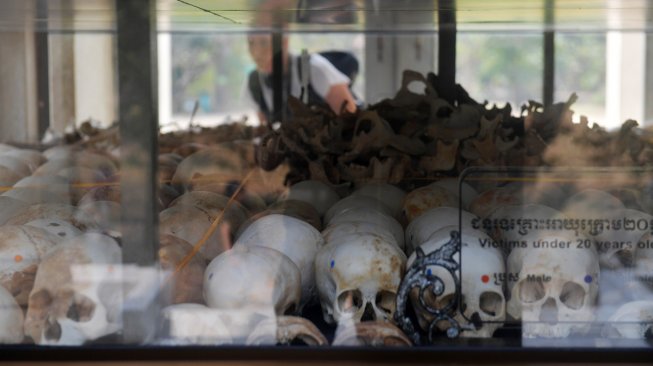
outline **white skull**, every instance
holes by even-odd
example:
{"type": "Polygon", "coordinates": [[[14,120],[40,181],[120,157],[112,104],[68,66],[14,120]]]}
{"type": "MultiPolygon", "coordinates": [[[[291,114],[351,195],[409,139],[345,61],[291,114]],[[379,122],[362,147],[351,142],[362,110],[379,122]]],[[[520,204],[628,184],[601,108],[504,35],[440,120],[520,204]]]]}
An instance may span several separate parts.
{"type": "Polygon", "coordinates": [[[212,308],[227,310],[249,309],[253,312],[273,312],[278,315],[293,313],[299,308],[301,295],[301,279],[299,269],[287,256],[276,250],[258,246],[239,246],[221,254],[211,261],[206,270],[204,278],[204,297],[207,305],[212,308]]]}
{"type": "Polygon", "coordinates": [[[7,221],[7,225],[23,225],[29,222],[40,219],[53,220],[59,220],[67,222],[82,231],[95,228],[96,224],[89,221],[84,223],[78,221],[75,216],[77,208],[68,204],[45,203],[43,204],[37,204],[29,206],[19,212],[7,221]]]}
{"type": "Polygon", "coordinates": [[[604,191],[593,189],[586,189],[573,195],[566,200],[564,207],[562,211],[567,217],[574,219],[587,219],[596,220],[608,218],[614,211],[624,209],[623,203],[616,197],[604,191]]]}
{"type": "Polygon", "coordinates": [[[560,232],[532,238],[527,248],[515,248],[508,257],[509,291],[511,295],[507,309],[509,314],[516,319],[522,319],[523,337],[551,337],[555,338],[566,337],[573,333],[584,333],[588,331],[592,322],[595,318],[595,309],[597,301],[599,277],[598,255],[592,246],[586,247],[582,244],[590,241],[586,237],[573,235],[568,232],[560,232]]]}
{"type": "Polygon", "coordinates": [[[13,344],[22,343],[24,336],[23,326],[24,318],[23,312],[22,310],[10,292],[2,286],[0,286],[0,344],[5,343],[13,344]]]}
{"type": "Polygon", "coordinates": [[[403,252],[394,244],[384,241],[381,236],[370,234],[352,234],[322,247],[316,257],[316,277],[318,290],[324,318],[326,322],[331,323],[344,321],[391,320],[396,306],[396,296],[401,279],[404,273],[406,258],[403,252]]]}
{"type": "Polygon", "coordinates": [[[352,193],[352,195],[364,195],[375,199],[386,204],[390,209],[392,216],[396,218],[400,217],[403,206],[403,201],[406,194],[403,190],[393,185],[386,183],[369,183],[364,185],[352,193]]]}
{"type": "Polygon", "coordinates": [[[403,228],[399,222],[391,216],[385,213],[364,207],[354,207],[335,216],[329,223],[329,227],[338,225],[344,223],[367,223],[379,225],[383,228],[379,234],[384,237],[387,233],[393,237],[395,245],[403,251],[405,247],[403,228]]]}
{"type": "Polygon", "coordinates": [[[314,298],[315,294],[315,257],[319,248],[324,245],[324,240],[319,231],[309,224],[301,220],[289,216],[277,214],[271,214],[260,218],[248,226],[235,242],[234,247],[242,246],[260,246],[278,250],[292,260],[300,271],[302,296],[301,307],[314,298]]]}
{"type": "Polygon", "coordinates": [[[0,165],[11,170],[18,175],[22,177],[25,177],[31,174],[31,171],[28,164],[22,160],[10,155],[6,155],[0,154],[0,165]]]}
{"type": "MultiPolygon", "coordinates": [[[[456,312],[453,318],[461,325],[472,323],[477,325],[477,330],[467,330],[461,333],[461,337],[480,337],[487,338],[491,337],[495,330],[502,326],[506,316],[503,283],[497,280],[505,271],[505,266],[502,254],[499,250],[486,244],[490,239],[488,235],[481,231],[469,228],[461,233],[461,282],[462,302],[460,306],[462,313],[456,312]]],[[[432,266],[426,269],[441,279],[445,286],[445,291],[439,298],[425,297],[428,305],[437,309],[441,309],[454,300],[456,295],[456,289],[454,281],[449,272],[443,267],[432,266]]],[[[446,226],[435,232],[419,247],[427,255],[441,248],[451,240],[451,231],[458,231],[458,225],[446,226]]],[[[419,304],[418,293],[412,292],[410,297],[421,327],[427,331],[433,316],[427,312],[419,304]]],[[[408,260],[409,268],[417,257],[414,253],[408,260]]],[[[453,257],[458,262],[458,254],[453,257]]]]}
{"type": "Polygon", "coordinates": [[[121,329],[122,283],[114,278],[120,270],[121,250],[117,243],[110,237],[93,233],[88,233],[73,238],[61,243],[46,254],[39,267],[33,289],[30,294],[27,314],[25,322],[25,332],[38,344],[77,345],[114,333],[121,329]]]}
{"type": "Polygon", "coordinates": [[[27,208],[28,204],[24,202],[10,197],[0,196],[0,225],[4,225],[8,220],[19,212],[26,208],[27,208]]]}
{"type": "Polygon", "coordinates": [[[454,225],[458,225],[460,213],[462,217],[463,228],[471,228],[473,222],[479,218],[471,213],[457,208],[449,207],[437,207],[427,211],[423,214],[411,221],[405,232],[406,252],[409,256],[418,247],[423,243],[435,232],[446,226],[454,225]]]}
{"type": "Polygon", "coordinates": [[[336,191],[325,183],[314,180],[306,180],[295,184],[290,187],[288,192],[281,198],[285,200],[297,200],[306,202],[312,205],[318,212],[323,217],[329,208],[335,204],[340,198],[336,191]]]}
{"type": "Polygon", "coordinates": [[[653,221],[653,216],[637,210],[629,209],[621,209],[610,212],[606,212],[606,216],[615,220],[621,221],[623,227],[613,227],[608,230],[603,231],[594,236],[594,242],[599,253],[600,263],[603,268],[617,268],[632,267],[636,265],[638,250],[649,236],[651,228],[649,226],[653,221]]]}
{"type": "Polygon", "coordinates": [[[362,209],[380,212],[388,216],[392,217],[393,213],[391,209],[384,203],[378,199],[363,195],[351,195],[338,201],[328,210],[324,216],[323,221],[325,225],[330,224],[333,219],[342,215],[353,209],[362,209]]]}
{"type": "Polygon", "coordinates": [[[87,226],[93,226],[96,222],[99,229],[104,233],[115,238],[121,237],[121,204],[111,201],[90,201],[83,204],[79,205],[75,217],[77,221],[82,223],[87,226]]]}
{"type": "Polygon", "coordinates": [[[12,186],[22,178],[19,174],[12,170],[6,167],[0,165],[0,185],[3,189],[3,191],[12,186]]]}
{"type": "Polygon", "coordinates": [[[68,222],[62,220],[54,219],[49,220],[47,219],[39,219],[28,222],[24,225],[28,226],[37,227],[45,230],[57,236],[61,240],[65,240],[82,234],[82,232],[74,226],[68,222]]]}
{"type": "Polygon", "coordinates": [[[0,229],[0,286],[4,286],[16,299],[19,305],[26,305],[29,294],[32,289],[39,264],[46,253],[61,241],[59,237],[54,235],[43,229],[30,226],[2,226],[0,229]]]}
{"type": "Polygon", "coordinates": [[[433,185],[442,187],[446,189],[453,194],[459,196],[462,191],[462,202],[465,209],[469,208],[473,200],[478,196],[478,192],[467,182],[461,182],[456,178],[445,178],[432,183],[433,185]]]}
{"type": "Polygon", "coordinates": [[[394,237],[387,227],[379,223],[355,221],[351,222],[347,221],[347,222],[336,223],[328,226],[322,233],[326,244],[339,241],[343,237],[355,234],[374,234],[380,236],[383,240],[395,244],[398,248],[399,246],[394,237]]]}
{"type": "Polygon", "coordinates": [[[27,164],[32,172],[38,167],[45,162],[45,157],[39,152],[34,150],[26,149],[12,149],[1,154],[4,156],[9,156],[17,158],[27,164]]]}
{"type": "Polygon", "coordinates": [[[608,323],[603,330],[603,336],[614,338],[643,339],[651,336],[653,329],[653,301],[636,301],[627,303],[623,305],[609,318],[608,323]]]}
{"type": "Polygon", "coordinates": [[[3,196],[11,197],[31,204],[46,203],[56,203],[71,204],[70,186],[66,178],[54,175],[46,176],[29,176],[20,180],[14,185],[13,189],[4,193],[3,196]]]}

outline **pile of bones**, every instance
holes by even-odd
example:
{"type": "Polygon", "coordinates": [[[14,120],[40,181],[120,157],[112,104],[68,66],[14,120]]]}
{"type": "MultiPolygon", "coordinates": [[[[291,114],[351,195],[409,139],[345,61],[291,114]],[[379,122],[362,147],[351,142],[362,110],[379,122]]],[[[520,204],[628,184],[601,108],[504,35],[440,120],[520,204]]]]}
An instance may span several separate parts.
{"type": "MultiPolygon", "coordinates": [[[[610,132],[586,122],[571,123],[573,100],[545,107],[531,101],[514,117],[509,105],[501,109],[474,102],[461,87],[453,101],[439,98],[437,76],[405,71],[403,86],[395,96],[354,114],[335,115],[318,107],[307,107],[291,99],[292,117],[254,146],[249,131],[242,140],[235,138],[193,140],[166,138],[159,156],[159,267],[165,272],[160,288],[171,295],[161,313],[161,343],[206,344],[410,345],[412,340],[394,324],[398,288],[418,253],[430,254],[448,244],[451,232],[461,227],[460,302],[449,315],[461,324],[473,324],[461,333],[462,337],[491,337],[506,324],[520,324],[524,337],[560,338],[598,334],[616,338],[644,338],[651,334],[653,299],[646,283],[653,278],[653,247],[637,243],[651,243],[653,220],[645,177],[633,180],[631,175],[584,181],[570,179],[558,184],[545,184],[543,179],[519,181],[480,179],[459,184],[458,177],[466,167],[645,166],[653,157],[653,138],[633,121],[627,121],[618,132],[610,132]],[[565,224],[583,221],[614,222],[624,218],[649,225],[598,227],[565,224]],[[524,218],[539,222],[564,222],[554,230],[536,228],[524,218]]],[[[119,149],[78,144],[64,145],[40,151],[0,143],[0,342],[75,345],[101,341],[122,331],[120,286],[111,280],[121,265],[119,149]]],[[[435,265],[428,272],[444,280],[446,291],[437,297],[410,292],[411,311],[421,332],[444,332],[448,324],[433,324],[433,311],[457,297],[451,276],[435,265]]],[[[223,130],[242,135],[238,126],[223,130]]]]}

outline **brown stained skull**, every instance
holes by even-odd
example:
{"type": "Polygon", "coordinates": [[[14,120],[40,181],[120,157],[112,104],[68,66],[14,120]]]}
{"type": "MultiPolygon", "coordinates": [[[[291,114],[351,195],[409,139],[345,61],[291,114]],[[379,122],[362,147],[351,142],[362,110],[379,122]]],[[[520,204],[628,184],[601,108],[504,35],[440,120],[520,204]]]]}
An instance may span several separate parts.
{"type": "Polygon", "coordinates": [[[120,318],[121,286],[120,282],[113,280],[121,260],[121,249],[112,238],[99,234],[83,234],[59,244],[44,257],[39,267],[34,286],[29,298],[28,309],[25,321],[25,332],[36,344],[70,345],[79,345],[120,330],[120,318]]]}
{"type": "Polygon", "coordinates": [[[0,226],[0,285],[6,288],[21,306],[26,305],[29,294],[33,287],[37,269],[43,257],[48,251],[56,246],[62,240],[57,236],[52,234],[44,229],[30,226],[8,226],[0,226]]]}
{"type": "Polygon", "coordinates": [[[191,244],[184,240],[171,235],[161,235],[160,242],[160,247],[158,254],[161,267],[164,270],[169,271],[169,276],[166,281],[171,290],[171,304],[192,303],[204,304],[202,290],[203,278],[207,265],[207,259],[200,253],[193,253],[193,248],[191,244]],[[189,258],[188,263],[183,263],[187,258],[189,258]]]}

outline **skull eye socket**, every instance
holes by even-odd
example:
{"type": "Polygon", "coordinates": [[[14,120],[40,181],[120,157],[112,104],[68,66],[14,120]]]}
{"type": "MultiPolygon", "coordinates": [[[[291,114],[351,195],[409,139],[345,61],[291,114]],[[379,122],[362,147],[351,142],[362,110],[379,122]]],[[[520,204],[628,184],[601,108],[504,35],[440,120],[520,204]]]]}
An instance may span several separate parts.
{"type": "Polygon", "coordinates": [[[338,296],[338,300],[337,302],[340,312],[347,313],[356,313],[360,309],[363,304],[362,295],[359,290],[349,290],[343,292],[338,296]]]}
{"type": "Polygon", "coordinates": [[[585,289],[580,285],[574,282],[568,282],[564,284],[564,285],[560,294],[560,301],[566,306],[574,310],[577,310],[583,307],[584,302],[585,294],[585,289]]]}
{"type": "Polygon", "coordinates": [[[480,297],[479,304],[480,309],[485,313],[493,317],[498,315],[502,313],[502,307],[504,306],[504,302],[502,296],[495,292],[483,292],[480,297]]]}
{"type": "Polygon", "coordinates": [[[544,285],[541,281],[521,281],[519,284],[519,297],[522,303],[532,303],[540,300],[544,298],[546,291],[544,285]]]}
{"type": "Polygon", "coordinates": [[[85,296],[80,294],[76,294],[73,302],[69,308],[67,312],[66,317],[74,321],[79,322],[86,322],[91,320],[95,309],[95,305],[90,299],[85,296]]]}
{"type": "Polygon", "coordinates": [[[396,300],[396,294],[392,292],[383,290],[377,293],[375,301],[376,307],[389,314],[394,313],[396,305],[395,298],[396,300]]]}

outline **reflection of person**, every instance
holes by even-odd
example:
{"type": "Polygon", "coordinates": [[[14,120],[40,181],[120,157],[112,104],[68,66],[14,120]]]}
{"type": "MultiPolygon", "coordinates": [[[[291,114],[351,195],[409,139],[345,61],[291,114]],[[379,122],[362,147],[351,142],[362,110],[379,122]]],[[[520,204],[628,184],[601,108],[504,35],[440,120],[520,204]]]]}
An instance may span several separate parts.
{"type": "MultiPolygon", "coordinates": [[[[329,62],[326,58],[318,54],[312,54],[309,58],[309,70],[308,81],[309,103],[322,103],[327,105],[338,115],[344,104],[347,112],[356,112],[356,102],[349,89],[350,79],[329,62]]],[[[248,43],[249,51],[256,65],[257,70],[251,73],[249,77],[249,96],[257,103],[259,110],[259,118],[262,123],[267,123],[267,117],[273,109],[273,100],[271,76],[272,70],[272,36],[268,34],[253,34],[248,36],[248,43]]],[[[301,81],[300,57],[288,54],[288,37],[282,37],[282,54],[284,75],[284,93],[299,98],[302,92],[301,81]]]]}

